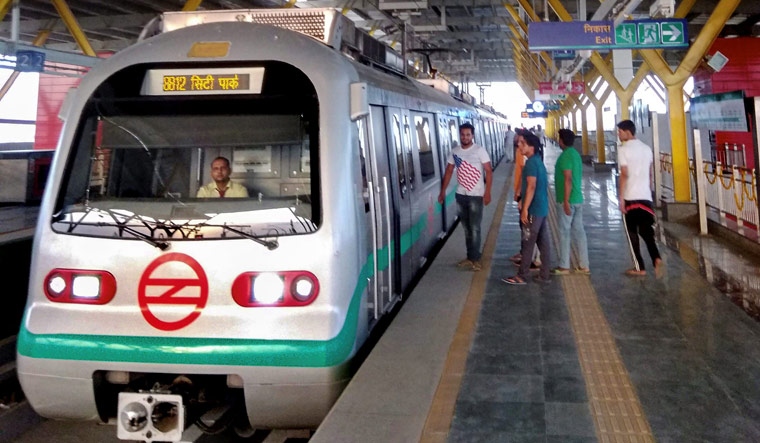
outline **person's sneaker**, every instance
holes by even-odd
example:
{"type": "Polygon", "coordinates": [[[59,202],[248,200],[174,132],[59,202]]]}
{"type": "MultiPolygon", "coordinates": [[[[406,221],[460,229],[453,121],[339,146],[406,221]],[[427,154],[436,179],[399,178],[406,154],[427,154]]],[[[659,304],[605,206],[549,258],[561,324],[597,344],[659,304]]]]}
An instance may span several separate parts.
{"type": "Polygon", "coordinates": [[[481,270],[482,268],[481,262],[479,261],[476,261],[472,262],[472,270],[476,272],[481,270]]]}
{"type": "Polygon", "coordinates": [[[473,266],[473,262],[472,261],[468,259],[465,259],[457,263],[457,266],[463,268],[471,267],[473,266]]]}

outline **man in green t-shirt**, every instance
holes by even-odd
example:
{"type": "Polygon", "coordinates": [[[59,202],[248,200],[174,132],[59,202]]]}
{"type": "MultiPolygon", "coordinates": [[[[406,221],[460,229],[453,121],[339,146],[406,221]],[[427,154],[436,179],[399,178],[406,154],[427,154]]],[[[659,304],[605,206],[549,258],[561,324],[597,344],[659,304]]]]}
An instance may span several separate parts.
{"type": "Polygon", "coordinates": [[[563,151],[555,165],[555,186],[560,239],[559,266],[553,270],[553,274],[568,274],[570,270],[570,251],[571,239],[578,254],[579,266],[575,271],[586,274],[590,273],[587,246],[587,239],[582,219],[583,197],[581,185],[582,181],[582,161],[580,155],[572,146],[576,135],[570,129],[560,129],[558,133],[559,137],[559,144],[563,151]]]}

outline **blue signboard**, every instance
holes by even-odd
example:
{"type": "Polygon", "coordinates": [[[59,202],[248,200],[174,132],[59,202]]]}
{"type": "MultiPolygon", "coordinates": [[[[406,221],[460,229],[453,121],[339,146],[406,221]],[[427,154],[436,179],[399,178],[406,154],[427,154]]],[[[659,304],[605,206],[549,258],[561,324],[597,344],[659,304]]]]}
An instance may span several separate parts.
{"type": "Polygon", "coordinates": [[[635,49],[658,48],[666,49],[686,48],[689,44],[686,19],[649,19],[645,20],[624,21],[615,27],[613,21],[559,22],[534,22],[529,24],[529,47],[531,51],[569,50],[584,49],[600,50],[621,49],[635,49]]]}
{"type": "Polygon", "coordinates": [[[553,59],[557,60],[561,60],[574,59],[576,56],[576,52],[573,50],[553,50],[551,55],[553,59]]]}
{"type": "Polygon", "coordinates": [[[46,56],[44,52],[28,50],[20,50],[16,52],[16,70],[23,72],[42,72],[44,69],[44,65],[46,56]]]}

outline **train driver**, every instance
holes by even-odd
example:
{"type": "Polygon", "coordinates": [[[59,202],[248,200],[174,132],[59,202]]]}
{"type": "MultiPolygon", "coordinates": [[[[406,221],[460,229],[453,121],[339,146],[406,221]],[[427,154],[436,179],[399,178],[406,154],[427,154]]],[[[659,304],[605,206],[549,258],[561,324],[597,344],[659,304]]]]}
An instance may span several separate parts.
{"type": "Polygon", "coordinates": [[[231,180],[230,175],[231,171],[230,167],[230,163],[228,159],[220,156],[214,159],[211,164],[211,176],[213,181],[200,188],[197,193],[197,198],[248,198],[248,193],[246,187],[231,180]]]}

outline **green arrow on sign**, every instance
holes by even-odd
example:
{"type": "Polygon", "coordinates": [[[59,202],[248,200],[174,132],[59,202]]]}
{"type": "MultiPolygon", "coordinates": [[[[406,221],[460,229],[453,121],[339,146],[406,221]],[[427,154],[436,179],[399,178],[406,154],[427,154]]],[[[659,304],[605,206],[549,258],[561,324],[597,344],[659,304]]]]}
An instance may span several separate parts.
{"type": "Polygon", "coordinates": [[[681,23],[662,23],[662,43],[684,43],[684,35],[683,28],[681,23]]]}

